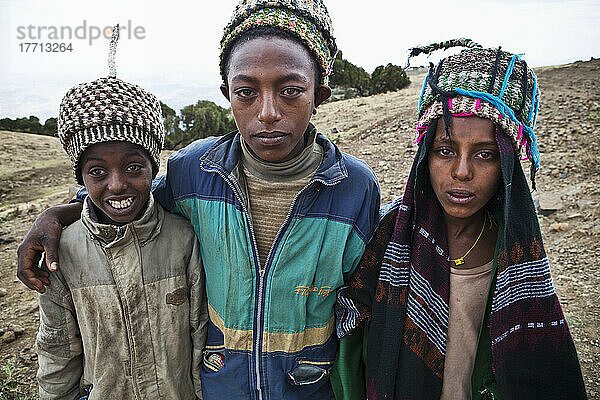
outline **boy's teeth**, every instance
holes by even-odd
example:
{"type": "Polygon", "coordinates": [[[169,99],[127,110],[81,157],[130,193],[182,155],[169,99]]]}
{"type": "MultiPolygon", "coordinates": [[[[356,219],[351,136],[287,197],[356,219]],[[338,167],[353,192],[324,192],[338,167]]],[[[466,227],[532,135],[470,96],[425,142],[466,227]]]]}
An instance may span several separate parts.
{"type": "Polygon", "coordinates": [[[129,207],[132,203],[133,199],[132,198],[128,198],[126,199],[121,201],[117,201],[109,200],[108,201],[111,206],[112,207],[116,209],[121,209],[129,207]]]}

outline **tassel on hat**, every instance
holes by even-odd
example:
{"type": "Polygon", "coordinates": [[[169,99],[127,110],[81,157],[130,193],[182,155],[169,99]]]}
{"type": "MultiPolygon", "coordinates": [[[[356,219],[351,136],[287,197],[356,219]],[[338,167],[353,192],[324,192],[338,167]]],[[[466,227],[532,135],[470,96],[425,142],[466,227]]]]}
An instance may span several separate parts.
{"type": "Polygon", "coordinates": [[[119,27],[117,23],[112,32],[108,61],[109,73],[107,78],[102,78],[75,86],[68,91],[61,101],[58,122],[58,135],[65,151],[70,159],[78,181],[82,183],[78,169],[81,156],[88,147],[94,144],[113,141],[127,141],[141,146],[149,152],[154,172],[158,171],[160,163],[159,154],[163,147],[165,135],[160,104],[155,96],[138,86],[116,78],[115,54],[119,35],[119,27]]]}

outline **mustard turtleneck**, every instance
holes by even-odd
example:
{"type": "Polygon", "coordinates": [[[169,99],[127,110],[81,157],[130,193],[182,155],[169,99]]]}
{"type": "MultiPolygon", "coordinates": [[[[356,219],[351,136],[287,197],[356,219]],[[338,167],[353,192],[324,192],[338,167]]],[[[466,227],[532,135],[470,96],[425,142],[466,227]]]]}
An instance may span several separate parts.
{"type": "Polygon", "coordinates": [[[299,155],[288,161],[281,163],[275,163],[264,161],[255,156],[246,143],[241,138],[241,154],[242,168],[246,183],[246,191],[248,196],[250,211],[261,267],[265,266],[269,252],[279,230],[285,221],[295,197],[310,181],[323,159],[323,148],[316,142],[317,130],[310,124],[305,134],[306,147],[299,155]]]}

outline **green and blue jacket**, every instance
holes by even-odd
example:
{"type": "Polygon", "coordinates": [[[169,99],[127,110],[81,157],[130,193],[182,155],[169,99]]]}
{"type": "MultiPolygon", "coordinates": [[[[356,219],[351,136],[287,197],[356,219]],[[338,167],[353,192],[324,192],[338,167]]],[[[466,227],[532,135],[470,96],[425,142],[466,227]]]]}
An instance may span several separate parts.
{"type": "Polygon", "coordinates": [[[164,207],[189,219],[199,240],[202,260],[205,269],[210,321],[201,370],[203,396],[205,400],[221,399],[291,400],[298,399],[333,399],[329,374],[338,349],[334,317],[335,292],[353,272],[375,228],[380,201],[379,187],[374,173],[364,162],[341,152],[331,141],[319,133],[316,140],[324,149],[323,161],[311,180],[296,196],[264,265],[260,265],[244,183],[240,173],[240,135],[235,132],[222,137],[199,140],[172,155],[168,160],[167,174],[155,180],[154,196],[164,207]]]}

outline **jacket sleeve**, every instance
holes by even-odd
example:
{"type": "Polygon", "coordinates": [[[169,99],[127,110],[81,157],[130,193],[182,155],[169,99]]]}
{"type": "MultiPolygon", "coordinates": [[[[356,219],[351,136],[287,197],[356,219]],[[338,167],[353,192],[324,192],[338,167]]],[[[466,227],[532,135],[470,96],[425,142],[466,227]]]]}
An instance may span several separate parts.
{"type": "Polygon", "coordinates": [[[194,244],[187,271],[190,297],[190,324],[192,343],[192,377],[196,396],[200,399],[202,399],[200,374],[203,352],[207,336],[208,310],[207,300],[205,286],[205,275],[202,264],[198,241],[194,238],[194,244]]]}
{"type": "Polygon", "coordinates": [[[173,213],[183,214],[177,210],[175,201],[168,174],[168,171],[170,167],[169,162],[167,164],[167,174],[162,175],[157,177],[153,180],[152,187],[152,191],[155,198],[164,208],[173,213]]]}
{"type": "Polygon", "coordinates": [[[163,175],[157,177],[153,180],[152,191],[155,198],[166,210],[183,216],[189,219],[189,215],[186,214],[186,210],[179,209],[177,202],[177,197],[181,195],[182,188],[187,186],[192,178],[192,175],[189,170],[190,158],[186,151],[187,148],[171,154],[167,162],[167,172],[163,175]]]}
{"type": "Polygon", "coordinates": [[[355,271],[343,287],[338,290],[336,302],[336,323],[337,333],[340,340],[340,346],[335,364],[331,374],[331,381],[336,400],[362,400],[366,398],[366,361],[367,341],[371,309],[381,266],[385,251],[390,239],[397,213],[397,204],[384,207],[381,212],[381,219],[362,256],[355,271]]]}
{"type": "Polygon", "coordinates": [[[365,250],[366,244],[373,235],[376,227],[377,227],[380,204],[380,190],[376,178],[373,176],[370,189],[366,191],[360,210],[359,214],[356,219],[358,223],[354,226],[353,233],[346,244],[343,256],[343,272],[345,282],[354,273],[365,250]]]}
{"type": "Polygon", "coordinates": [[[399,203],[393,208],[386,207],[382,209],[383,214],[376,229],[365,249],[352,276],[347,280],[342,288],[338,289],[335,307],[336,311],[336,324],[338,337],[342,338],[362,323],[369,320],[371,315],[371,309],[383,259],[393,231],[399,203]]]}
{"type": "Polygon", "coordinates": [[[50,399],[78,399],[80,395],[80,381],[83,374],[83,353],[79,330],[76,319],[73,301],[69,290],[60,272],[51,274],[51,285],[47,287],[46,292],[39,295],[40,315],[40,326],[36,340],[39,368],[37,374],[39,389],[39,399],[43,400],[50,399]]]}

